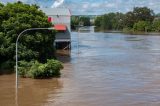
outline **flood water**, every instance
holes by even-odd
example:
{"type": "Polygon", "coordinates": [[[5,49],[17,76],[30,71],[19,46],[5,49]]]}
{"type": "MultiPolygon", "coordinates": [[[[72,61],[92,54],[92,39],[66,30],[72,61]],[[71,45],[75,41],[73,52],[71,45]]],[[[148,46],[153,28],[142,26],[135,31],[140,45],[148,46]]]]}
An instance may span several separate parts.
{"type": "Polygon", "coordinates": [[[148,35],[126,35],[119,33],[82,33],[72,32],[72,49],[70,58],[65,56],[58,59],[64,62],[64,67],[61,78],[50,79],[44,80],[24,79],[20,78],[19,81],[18,97],[17,101],[15,99],[15,75],[0,75],[0,106],[16,106],[16,102],[17,102],[18,106],[160,106],[160,36],[148,35]]]}

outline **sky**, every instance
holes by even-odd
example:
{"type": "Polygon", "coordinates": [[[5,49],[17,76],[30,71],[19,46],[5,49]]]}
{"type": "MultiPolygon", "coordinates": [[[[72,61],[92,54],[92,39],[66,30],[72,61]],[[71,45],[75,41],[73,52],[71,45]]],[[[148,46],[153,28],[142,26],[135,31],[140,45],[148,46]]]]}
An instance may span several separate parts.
{"type": "MultiPolygon", "coordinates": [[[[63,4],[59,6],[62,7],[66,7],[70,9],[73,15],[98,15],[111,12],[121,12],[125,13],[133,10],[133,7],[142,7],[146,6],[152,9],[156,13],[160,13],[160,0],[64,0],[63,4]]],[[[33,4],[35,3],[41,7],[45,7],[49,8],[53,7],[55,0],[19,0],[21,1],[29,4],[33,4]]],[[[10,2],[14,2],[17,0],[0,0],[0,2],[5,3],[10,2]]]]}

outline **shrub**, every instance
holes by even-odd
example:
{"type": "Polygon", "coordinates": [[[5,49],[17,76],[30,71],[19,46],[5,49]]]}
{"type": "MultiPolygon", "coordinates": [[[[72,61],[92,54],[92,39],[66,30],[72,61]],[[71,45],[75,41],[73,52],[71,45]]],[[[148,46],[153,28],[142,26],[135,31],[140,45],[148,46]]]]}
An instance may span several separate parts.
{"type": "Polygon", "coordinates": [[[133,33],[134,32],[132,28],[128,27],[124,27],[126,28],[123,28],[123,32],[126,33],[133,33]]]}
{"type": "Polygon", "coordinates": [[[160,32],[160,19],[155,19],[153,22],[152,28],[153,26],[153,31],[160,32]]]}
{"type": "MultiPolygon", "coordinates": [[[[10,69],[14,70],[11,68],[14,67],[15,64],[14,61],[10,60],[8,60],[0,64],[0,69],[10,69]]],[[[2,70],[0,70],[0,71],[1,71],[2,70]]]]}
{"type": "Polygon", "coordinates": [[[26,77],[37,79],[41,79],[55,77],[59,77],[60,75],[60,70],[64,68],[63,67],[62,63],[56,60],[50,59],[52,60],[47,60],[47,63],[43,64],[38,62],[39,61],[30,61],[32,62],[20,61],[19,63],[18,72],[20,76],[25,78],[26,77]]]}
{"type": "Polygon", "coordinates": [[[148,31],[152,29],[149,27],[149,22],[145,21],[138,21],[138,22],[134,24],[133,29],[136,31],[148,31]]]}

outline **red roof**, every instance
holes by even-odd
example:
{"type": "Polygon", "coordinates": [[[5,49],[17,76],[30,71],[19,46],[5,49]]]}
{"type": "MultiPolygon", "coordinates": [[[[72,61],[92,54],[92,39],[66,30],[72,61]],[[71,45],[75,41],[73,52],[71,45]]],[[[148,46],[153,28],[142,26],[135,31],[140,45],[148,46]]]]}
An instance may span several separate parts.
{"type": "Polygon", "coordinates": [[[54,25],[54,28],[59,31],[65,31],[66,29],[66,25],[61,24],[58,24],[54,25]]]}

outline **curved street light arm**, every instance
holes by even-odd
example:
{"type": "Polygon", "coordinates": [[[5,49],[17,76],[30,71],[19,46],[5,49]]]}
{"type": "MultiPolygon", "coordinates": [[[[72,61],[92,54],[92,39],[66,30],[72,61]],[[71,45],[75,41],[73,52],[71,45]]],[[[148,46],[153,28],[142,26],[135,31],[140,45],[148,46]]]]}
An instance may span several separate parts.
{"type": "Polygon", "coordinates": [[[18,42],[21,35],[24,35],[22,34],[28,31],[35,30],[54,30],[54,28],[28,28],[30,29],[26,29],[19,34],[16,40],[16,91],[18,87],[18,42]]]}

